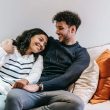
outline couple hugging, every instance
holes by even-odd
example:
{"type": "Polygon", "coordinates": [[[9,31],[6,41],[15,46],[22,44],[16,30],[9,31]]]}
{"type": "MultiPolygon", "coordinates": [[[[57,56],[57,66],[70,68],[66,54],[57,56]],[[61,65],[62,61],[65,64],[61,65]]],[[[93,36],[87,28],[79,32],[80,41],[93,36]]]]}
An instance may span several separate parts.
{"type": "Polygon", "coordinates": [[[5,41],[1,44],[0,51],[0,66],[1,64],[0,73],[0,92],[2,96],[3,94],[7,95],[5,107],[4,109],[7,110],[48,110],[83,110],[84,108],[84,104],[82,100],[77,96],[67,91],[68,86],[76,81],[84,70],[84,69],[88,67],[90,59],[87,50],[83,47],[80,46],[76,39],[76,34],[77,30],[81,23],[81,21],[78,15],[77,14],[70,11],[63,11],[58,13],[53,17],[52,21],[55,22],[56,29],[56,33],[58,36],[58,40],[56,40],[52,37],[48,37],[48,36],[43,30],[38,28],[27,30],[25,31],[14,40],[5,41]]]}

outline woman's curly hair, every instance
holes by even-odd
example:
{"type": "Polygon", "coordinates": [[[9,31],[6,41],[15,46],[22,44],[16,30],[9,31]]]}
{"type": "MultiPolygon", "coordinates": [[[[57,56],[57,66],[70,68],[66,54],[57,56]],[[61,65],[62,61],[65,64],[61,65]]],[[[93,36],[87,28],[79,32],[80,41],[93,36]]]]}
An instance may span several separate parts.
{"type": "Polygon", "coordinates": [[[28,30],[24,31],[21,35],[19,35],[13,43],[17,48],[21,55],[25,55],[25,54],[29,47],[31,40],[31,39],[33,36],[42,34],[46,36],[47,36],[48,39],[48,35],[41,29],[39,28],[35,28],[33,29],[28,30]]]}

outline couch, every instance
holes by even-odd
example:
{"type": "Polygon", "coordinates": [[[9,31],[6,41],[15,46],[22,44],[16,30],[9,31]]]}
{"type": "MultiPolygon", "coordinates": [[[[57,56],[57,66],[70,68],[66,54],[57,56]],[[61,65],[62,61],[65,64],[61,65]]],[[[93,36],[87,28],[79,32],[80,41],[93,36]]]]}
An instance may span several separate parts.
{"type": "MultiPolygon", "coordinates": [[[[102,45],[93,47],[87,49],[89,53],[92,60],[96,59],[104,50],[109,49],[110,49],[110,44],[106,44],[102,45]]],[[[110,110],[110,100],[107,101],[102,103],[94,104],[93,104],[87,103],[89,104],[85,104],[85,109],[83,110],[110,110]]],[[[3,110],[5,102],[4,103],[5,96],[1,96],[0,94],[0,110],[3,110]]]]}
{"type": "MultiPolygon", "coordinates": [[[[110,43],[109,43],[107,44],[102,45],[89,48],[88,47],[88,51],[92,60],[96,59],[94,60],[96,60],[98,56],[99,57],[100,54],[107,49],[110,49],[110,43]]],[[[91,104],[90,103],[86,104],[85,109],[86,110],[110,110],[110,100],[104,102],[103,103],[91,104]]]]}

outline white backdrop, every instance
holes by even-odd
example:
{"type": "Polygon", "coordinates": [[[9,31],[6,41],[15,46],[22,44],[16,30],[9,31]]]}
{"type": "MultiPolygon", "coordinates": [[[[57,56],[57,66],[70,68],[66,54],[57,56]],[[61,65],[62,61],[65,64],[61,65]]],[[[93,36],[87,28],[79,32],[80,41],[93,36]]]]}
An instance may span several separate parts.
{"type": "Polygon", "coordinates": [[[53,23],[52,22],[52,17],[58,12],[64,10],[70,10],[75,12],[79,14],[82,20],[82,23],[77,33],[77,38],[81,45],[86,46],[84,47],[89,47],[102,44],[109,43],[110,43],[110,36],[109,38],[110,32],[110,0],[0,0],[0,41],[6,38],[15,38],[22,32],[27,29],[38,27],[39,27],[43,29],[50,35],[55,37],[56,39],[57,35],[55,33],[55,27],[53,23]]]}

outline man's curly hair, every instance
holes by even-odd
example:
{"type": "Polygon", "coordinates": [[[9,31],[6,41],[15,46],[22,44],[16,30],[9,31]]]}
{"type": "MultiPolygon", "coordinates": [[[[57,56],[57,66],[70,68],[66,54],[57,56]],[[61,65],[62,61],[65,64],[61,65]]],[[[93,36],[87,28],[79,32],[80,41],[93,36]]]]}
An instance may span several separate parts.
{"type": "Polygon", "coordinates": [[[53,17],[52,21],[55,22],[53,21],[59,22],[63,21],[66,22],[67,25],[71,26],[75,25],[77,30],[81,23],[81,20],[79,16],[77,16],[79,15],[70,11],[63,11],[58,13],[53,17]]]}

